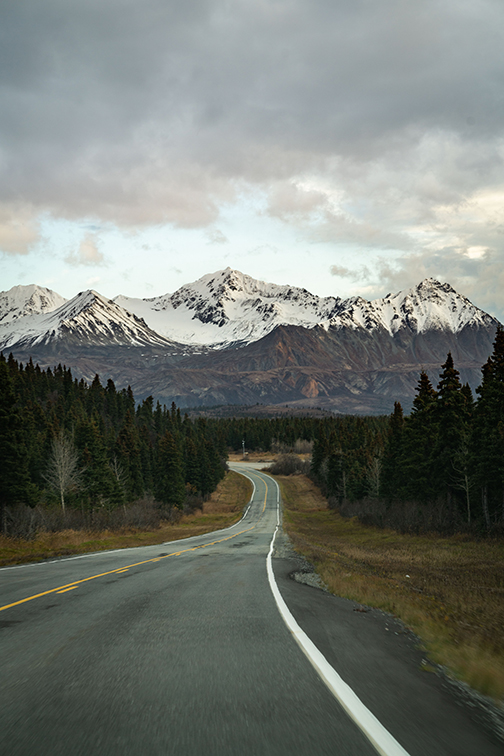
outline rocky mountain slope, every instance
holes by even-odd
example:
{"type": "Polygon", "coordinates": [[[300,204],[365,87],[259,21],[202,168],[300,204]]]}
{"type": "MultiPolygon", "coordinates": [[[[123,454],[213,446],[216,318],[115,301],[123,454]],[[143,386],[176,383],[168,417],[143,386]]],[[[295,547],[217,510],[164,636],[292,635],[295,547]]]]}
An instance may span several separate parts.
{"type": "Polygon", "coordinates": [[[245,345],[262,338],[280,325],[291,325],[312,328],[321,324],[328,330],[332,328],[363,328],[367,330],[386,329],[391,335],[405,329],[417,332],[440,330],[456,333],[469,324],[485,327],[492,324],[493,318],[480,310],[448,284],[442,284],[431,278],[410,289],[369,302],[361,297],[346,299],[335,297],[318,297],[303,289],[266,283],[229,268],[203,277],[194,283],[183,286],[175,294],[149,299],[136,299],[118,296],[113,301],[145,320],[152,329],[177,342],[220,349],[245,345]]]}
{"type": "Polygon", "coordinates": [[[66,300],[58,294],[49,289],[32,284],[26,286],[20,285],[16,286],[5,292],[0,292],[0,325],[5,325],[17,320],[22,317],[41,314],[53,311],[58,307],[64,304],[66,300]]]}
{"type": "Polygon", "coordinates": [[[416,287],[369,302],[361,298],[316,297],[303,289],[264,283],[229,269],[204,277],[168,296],[145,300],[117,297],[111,301],[90,290],[58,305],[57,295],[25,291],[29,306],[17,291],[17,311],[10,305],[12,290],[0,296],[0,350],[13,352],[20,360],[31,358],[45,366],[61,361],[72,367],[75,376],[91,380],[96,372],[104,379],[111,377],[118,386],[131,385],[138,399],[150,394],[166,404],[175,401],[181,406],[228,404],[289,404],[299,407],[317,406],[345,412],[389,412],[396,398],[409,407],[420,369],[426,369],[435,385],[441,364],[450,350],[463,379],[475,388],[481,380],[480,368],[490,354],[497,322],[448,285],[428,278],[416,287]],[[22,315],[40,307],[40,313],[22,315]]]}
{"type": "Polygon", "coordinates": [[[258,281],[238,271],[228,269],[204,276],[194,283],[185,285],[172,294],[150,299],[136,299],[120,296],[113,298],[116,303],[143,318],[153,329],[167,337],[181,343],[223,349],[259,340],[279,325],[296,325],[309,328],[336,315],[341,310],[342,300],[334,297],[318,297],[303,289],[258,281]]]}
{"type": "MultiPolygon", "coordinates": [[[[74,346],[80,347],[102,345],[107,347],[125,345],[135,346],[148,345],[158,345],[169,349],[173,343],[151,330],[142,319],[128,312],[91,289],[79,294],[50,311],[45,307],[38,312],[11,319],[7,324],[0,321],[0,348],[4,350],[11,348],[26,350],[52,346],[55,352],[62,350],[66,352],[74,346]]],[[[50,302],[57,303],[57,294],[50,302]]]]}

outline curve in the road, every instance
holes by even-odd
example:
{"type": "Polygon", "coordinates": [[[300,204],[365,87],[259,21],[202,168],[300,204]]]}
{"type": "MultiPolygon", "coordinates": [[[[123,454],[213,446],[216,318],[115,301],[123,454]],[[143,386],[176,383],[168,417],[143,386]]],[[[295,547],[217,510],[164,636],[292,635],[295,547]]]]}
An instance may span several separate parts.
{"type": "MultiPolygon", "coordinates": [[[[123,566],[123,567],[93,575],[49,590],[32,595],[11,603],[0,606],[0,612],[19,605],[53,593],[63,593],[74,589],[80,584],[102,577],[113,574],[120,574],[127,571],[131,568],[151,563],[158,562],[171,557],[180,555],[230,540],[246,532],[253,530],[257,525],[265,511],[267,498],[268,489],[266,484],[266,489],[263,507],[261,514],[255,525],[228,536],[190,548],[182,549],[176,552],[123,566]]],[[[241,522],[247,516],[248,508],[240,521],[241,522]]],[[[255,483],[254,487],[253,498],[255,491],[255,483]]],[[[230,527],[236,527],[236,523],[235,525],[230,527]]]]}
{"type": "MultiPolygon", "coordinates": [[[[286,604],[277,586],[272,565],[272,556],[275,540],[280,524],[280,490],[277,481],[267,476],[275,483],[277,490],[277,524],[271,542],[267,558],[267,571],[269,584],[281,616],[295,639],[323,681],[347,713],[355,722],[372,744],[381,756],[409,756],[406,751],[361,701],[351,688],[328,662],[324,656],[298,624],[286,604]]],[[[235,471],[243,475],[253,482],[252,478],[242,470],[234,467],[235,471]]],[[[265,480],[266,488],[266,499],[268,486],[265,480]]]]}

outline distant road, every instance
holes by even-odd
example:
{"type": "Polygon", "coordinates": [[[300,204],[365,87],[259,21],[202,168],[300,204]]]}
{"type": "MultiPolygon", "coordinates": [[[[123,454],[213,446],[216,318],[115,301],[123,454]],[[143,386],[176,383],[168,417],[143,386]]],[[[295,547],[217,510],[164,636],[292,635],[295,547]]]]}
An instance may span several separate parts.
{"type": "Polygon", "coordinates": [[[8,755],[156,755],[255,756],[375,755],[381,748],[372,744],[373,733],[391,746],[381,753],[415,756],[502,756],[502,746],[470,719],[470,710],[457,703],[435,675],[421,672],[422,655],[412,638],[381,612],[354,612],[355,605],[288,578],[301,565],[279,546],[271,561],[273,575],[268,578],[267,558],[277,523],[277,484],[262,472],[247,470],[256,487],[252,503],[241,522],[229,529],[178,542],[83,556],[0,570],[0,753],[8,755]],[[306,637],[323,656],[326,668],[342,676],[341,688],[354,710],[348,714],[326,685],[287,625],[271,589],[276,585],[285,611],[299,626],[296,637],[306,637]],[[354,722],[355,704],[363,721],[354,722]]]}

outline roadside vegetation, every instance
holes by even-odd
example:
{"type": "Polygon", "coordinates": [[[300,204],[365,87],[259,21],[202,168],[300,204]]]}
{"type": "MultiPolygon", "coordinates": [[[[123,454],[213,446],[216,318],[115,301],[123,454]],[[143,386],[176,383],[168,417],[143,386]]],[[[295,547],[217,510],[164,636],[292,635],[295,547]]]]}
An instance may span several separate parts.
{"type": "Polygon", "coordinates": [[[435,389],[425,371],[420,376],[411,414],[405,418],[398,402],[391,417],[337,417],[293,416],[189,419],[172,404],[170,410],[148,397],[137,405],[130,388],[118,390],[110,379],[104,387],[97,375],[91,384],[75,380],[64,366],[43,370],[30,362],[25,366],[0,355],[0,563],[9,564],[67,554],[162,542],[224,527],[237,519],[250,494],[248,480],[228,474],[223,482],[229,450],[235,459],[274,460],[271,472],[281,477],[285,506],[285,525],[296,547],[311,560],[333,593],[395,613],[420,636],[432,660],[443,664],[476,689],[503,701],[504,689],[504,329],[498,327],[491,356],[484,365],[476,402],[468,385],[463,385],[449,353],[435,389]]]}
{"type": "Polygon", "coordinates": [[[392,613],[398,617],[419,636],[431,660],[448,668],[456,677],[482,693],[504,704],[504,542],[496,539],[475,540],[465,533],[444,538],[436,534],[406,534],[393,530],[364,525],[356,517],[347,518],[328,508],[327,500],[313,482],[303,474],[279,478],[284,505],[284,526],[297,550],[312,562],[323,580],[334,594],[392,613]]]}
{"type": "Polygon", "coordinates": [[[54,531],[41,529],[32,539],[4,537],[0,535],[0,566],[38,561],[51,558],[98,551],[156,544],[202,534],[226,527],[238,521],[252,494],[252,486],[249,480],[233,472],[228,472],[225,477],[218,485],[216,490],[202,506],[202,508],[186,514],[179,510],[171,520],[159,520],[156,526],[145,524],[152,515],[157,516],[157,511],[149,513],[153,503],[148,501],[138,503],[129,509],[133,520],[131,525],[113,529],[74,530],[70,528],[54,531]],[[143,527],[133,523],[135,514],[144,523],[143,527]]]}
{"type": "Polygon", "coordinates": [[[211,430],[204,419],[192,421],[173,404],[168,408],[149,396],[137,405],[130,388],[117,390],[110,378],[104,387],[97,375],[89,386],[84,380],[74,379],[70,369],[60,365],[52,369],[42,370],[30,361],[24,366],[10,355],[7,360],[0,354],[0,534],[14,538],[34,539],[41,531],[115,529],[129,526],[156,527],[160,520],[176,520],[181,512],[187,514],[201,507],[225,474],[227,449],[215,426],[211,430]]]}

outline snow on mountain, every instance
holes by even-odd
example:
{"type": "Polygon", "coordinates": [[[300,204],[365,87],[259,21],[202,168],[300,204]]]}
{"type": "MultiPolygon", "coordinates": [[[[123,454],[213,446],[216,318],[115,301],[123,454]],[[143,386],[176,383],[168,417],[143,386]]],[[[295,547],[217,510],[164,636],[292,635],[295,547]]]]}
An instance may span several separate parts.
{"type": "Polygon", "coordinates": [[[367,330],[384,329],[393,335],[403,328],[419,333],[434,329],[456,334],[467,325],[478,326],[495,325],[497,321],[476,307],[465,297],[459,294],[448,284],[428,278],[415,287],[371,301],[356,296],[345,300],[335,297],[318,297],[303,289],[258,281],[238,271],[227,268],[183,286],[174,293],[150,299],[135,299],[119,296],[114,301],[145,320],[153,330],[178,342],[215,348],[225,348],[233,344],[245,344],[259,340],[279,325],[294,325],[310,328],[320,324],[325,328],[363,328],[367,330]]]}
{"type": "Polygon", "coordinates": [[[0,325],[10,323],[22,317],[29,315],[36,315],[53,311],[68,301],[52,290],[32,284],[30,285],[19,285],[13,287],[7,291],[0,292],[0,325]]]}
{"type": "Polygon", "coordinates": [[[186,344],[197,344],[222,348],[238,343],[249,343],[260,339],[279,325],[294,325],[310,328],[340,312],[342,300],[334,297],[318,297],[303,289],[286,285],[282,286],[257,280],[238,271],[228,268],[213,274],[207,274],[193,283],[184,285],[173,294],[147,299],[135,299],[119,296],[114,299],[116,303],[143,318],[153,329],[167,337],[186,344]]]}
{"type": "Polygon", "coordinates": [[[50,290],[35,286],[19,286],[0,294],[0,350],[16,344],[31,345],[47,344],[59,339],[90,344],[173,345],[173,343],[189,345],[189,351],[199,348],[222,349],[235,345],[241,346],[258,341],[279,326],[296,325],[310,330],[320,324],[326,331],[344,329],[384,332],[393,336],[404,329],[413,334],[435,331],[457,334],[467,326],[475,328],[495,327],[497,321],[476,307],[448,284],[427,278],[415,287],[370,302],[359,296],[344,300],[337,297],[318,297],[304,289],[267,283],[228,268],[183,286],[174,293],[149,299],[138,299],[119,296],[110,301],[94,291],[86,291],[67,301],[50,290]]]}
{"type": "Polygon", "coordinates": [[[11,323],[0,325],[0,348],[4,350],[15,344],[17,348],[22,347],[46,345],[59,340],[76,341],[89,344],[118,345],[122,344],[135,345],[153,345],[171,346],[171,342],[151,330],[142,319],[128,312],[114,302],[105,298],[95,291],[89,290],[80,293],[70,300],[66,301],[52,312],[25,316],[11,323]]]}
{"type": "Polygon", "coordinates": [[[392,335],[405,328],[415,333],[422,333],[433,330],[456,334],[466,326],[485,327],[496,325],[497,321],[492,317],[476,307],[464,296],[459,294],[447,283],[441,283],[432,278],[427,278],[415,287],[369,302],[359,297],[348,300],[344,303],[343,311],[323,324],[325,328],[360,327],[370,330],[382,327],[392,335]]]}

